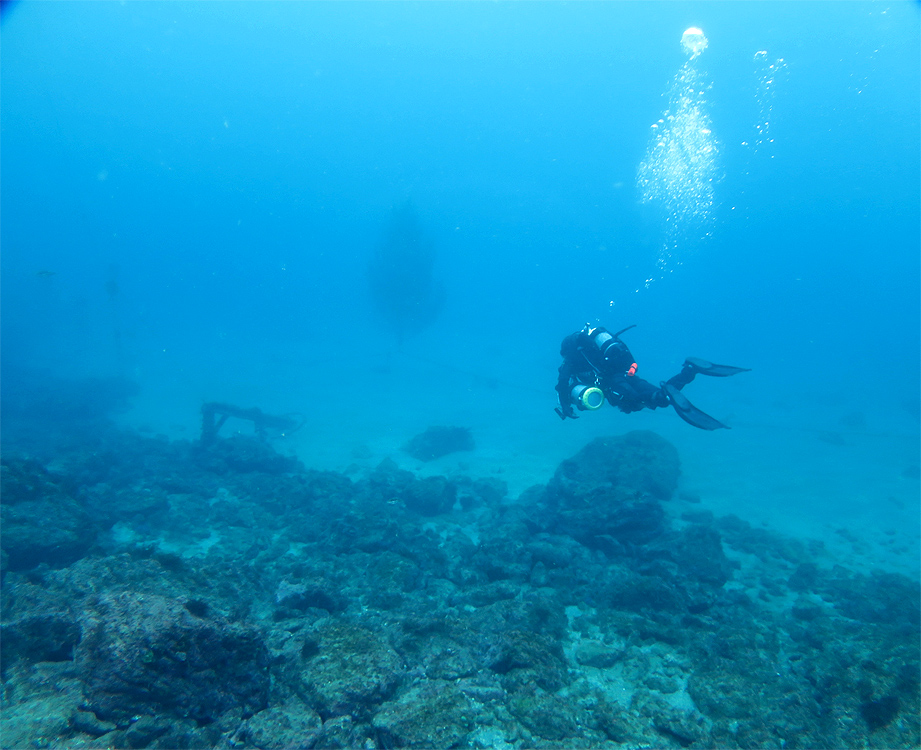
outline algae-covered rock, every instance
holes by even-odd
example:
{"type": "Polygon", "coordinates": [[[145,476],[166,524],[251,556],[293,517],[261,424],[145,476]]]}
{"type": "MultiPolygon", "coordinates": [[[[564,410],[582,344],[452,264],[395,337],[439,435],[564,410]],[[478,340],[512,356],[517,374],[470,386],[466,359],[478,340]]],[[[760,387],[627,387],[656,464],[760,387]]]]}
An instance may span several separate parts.
{"type": "Polygon", "coordinates": [[[89,711],[78,710],[72,713],[70,720],[71,727],[75,730],[96,737],[109,733],[117,729],[117,725],[114,723],[100,720],[95,714],[89,711]]]}
{"type": "Polygon", "coordinates": [[[670,619],[667,615],[679,615],[688,612],[689,598],[684,586],[678,581],[670,582],[657,575],[644,575],[624,567],[610,570],[609,578],[598,585],[597,598],[613,609],[641,613],[646,617],[643,630],[649,634],[656,633],[656,639],[671,643],[676,641],[665,634],[676,625],[679,635],[683,631],[679,623],[670,619]]]}
{"type": "Polygon", "coordinates": [[[3,459],[0,469],[0,495],[2,502],[0,509],[0,524],[3,530],[0,543],[5,554],[7,567],[12,570],[25,570],[43,563],[53,566],[67,565],[83,556],[95,540],[95,533],[89,513],[72,497],[66,492],[64,487],[37,462],[30,459],[3,459]]]}
{"type": "Polygon", "coordinates": [[[680,470],[680,463],[677,451],[674,446],[662,437],[651,431],[632,431],[622,436],[597,438],[585,446],[574,456],[562,462],[554,475],[554,480],[572,483],[583,488],[590,488],[608,485],[616,487],[629,494],[648,494],[659,499],[668,500],[675,491],[680,470]]]}
{"type": "Polygon", "coordinates": [[[206,446],[197,448],[196,459],[201,467],[216,473],[245,473],[256,472],[273,475],[303,470],[303,466],[297,459],[279,454],[266,441],[251,437],[238,435],[225,439],[218,439],[206,446]]]}
{"type": "Polygon", "coordinates": [[[29,458],[0,458],[0,491],[4,505],[12,505],[23,502],[34,501],[56,496],[63,492],[59,480],[50,473],[39,461],[29,458]]]}
{"type": "Polygon", "coordinates": [[[635,693],[631,701],[631,711],[639,717],[648,719],[655,733],[683,747],[712,747],[713,743],[710,737],[705,717],[697,711],[678,708],[659,696],[640,690],[635,693]]]}
{"type": "Polygon", "coordinates": [[[319,575],[309,579],[295,583],[287,581],[281,581],[276,591],[275,600],[279,608],[287,612],[299,613],[312,608],[325,610],[332,613],[344,609],[346,602],[338,588],[331,580],[319,575]]]}
{"type": "Polygon", "coordinates": [[[613,556],[629,555],[632,547],[649,544],[668,529],[661,501],[670,498],[676,487],[680,469],[677,452],[671,444],[653,432],[635,431],[623,436],[595,439],[574,456],[562,462],[545,489],[528,494],[528,500],[547,512],[534,514],[532,522],[547,531],[567,534],[587,546],[600,549],[613,556]]]}
{"type": "Polygon", "coordinates": [[[402,677],[402,659],[384,638],[362,627],[326,620],[309,634],[302,650],[305,661],[301,674],[303,690],[319,714],[325,718],[348,714],[357,717],[365,716],[392,694],[402,677]]]}
{"type": "Polygon", "coordinates": [[[680,531],[664,534],[653,543],[639,552],[645,560],[666,560],[670,562],[670,577],[682,578],[704,584],[708,587],[721,587],[732,577],[733,565],[725,554],[718,531],[710,526],[702,525],[691,525],[680,531]]]}
{"type": "Polygon", "coordinates": [[[5,669],[20,658],[30,662],[57,662],[73,660],[73,650],[80,637],[79,627],[66,599],[55,595],[43,588],[25,581],[19,581],[12,585],[8,584],[8,593],[12,594],[13,606],[4,607],[4,620],[0,626],[0,661],[5,669]]]}
{"type": "Polygon", "coordinates": [[[567,677],[565,659],[560,644],[544,636],[529,631],[513,630],[501,634],[487,655],[487,663],[492,670],[506,677],[503,681],[507,688],[515,689],[516,685],[534,683],[550,691],[556,691],[565,684],[567,677]]]}
{"type": "Polygon", "coordinates": [[[454,505],[457,493],[455,485],[442,477],[426,477],[410,484],[403,493],[401,497],[407,508],[424,516],[433,516],[450,511],[454,505]]]}
{"type": "Polygon", "coordinates": [[[319,715],[308,706],[298,701],[293,701],[285,705],[268,708],[257,713],[245,721],[233,736],[234,744],[266,750],[285,750],[289,748],[310,746],[313,738],[319,736],[322,725],[319,715]]]}
{"type": "Polygon", "coordinates": [[[454,680],[476,674],[480,665],[467,648],[461,647],[457,642],[437,635],[428,638],[419,654],[426,676],[431,679],[439,679],[454,680]]]}
{"type": "Polygon", "coordinates": [[[10,707],[5,706],[0,721],[0,747],[12,749],[34,747],[52,747],[56,739],[65,736],[69,731],[69,716],[74,707],[69,696],[58,696],[47,695],[31,699],[10,707]]]}
{"type": "Polygon", "coordinates": [[[374,717],[372,724],[382,735],[385,747],[416,748],[448,748],[460,746],[475,726],[476,712],[473,702],[458,688],[450,682],[439,680],[430,680],[400,696],[397,700],[384,704],[374,717]]]}
{"type": "Polygon", "coordinates": [[[131,725],[126,729],[124,734],[129,748],[145,748],[170,730],[171,722],[163,717],[140,716],[133,718],[131,725]]]}
{"type": "Polygon", "coordinates": [[[43,563],[53,566],[67,565],[83,556],[95,539],[88,514],[70,497],[59,496],[52,500],[27,501],[13,506],[0,506],[0,525],[3,529],[2,549],[8,556],[8,567],[12,570],[25,570],[43,563]]]}
{"type": "Polygon", "coordinates": [[[587,639],[579,642],[575,652],[576,661],[581,665],[599,668],[609,668],[623,659],[625,650],[624,645],[610,645],[600,641],[591,639],[587,639]]]}
{"type": "Polygon", "coordinates": [[[547,740],[559,741],[575,737],[583,733],[583,728],[589,721],[583,710],[566,699],[533,686],[528,686],[521,689],[510,696],[507,705],[512,714],[535,736],[547,740]]]}
{"type": "Polygon", "coordinates": [[[539,589],[524,592],[513,600],[502,600],[490,605],[481,606],[463,616],[468,634],[477,642],[484,643],[488,648],[499,642],[499,636],[512,631],[519,631],[536,635],[544,636],[558,645],[565,636],[568,622],[559,593],[549,589],[539,589]]]}
{"type": "Polygon", "coordinates": [[[208,723],[230,708],[240,708],[247,715],[266,708],[269,688],[268,651],[256,630],[231,624],[215,616],[204,618],[193,616],[181,602],[160,596],[125,592],[102,595],[81,620],[82,638],[75,652],[78,671],[85,684],[87,707],[103,719],[121,719],[132,715],[166,713],[208,723]]]}
{"type": "MultiPolygon", "coordinates": [[[[98,534],[91,554],[59,568],[46,559],[34,567],[5,572],[0,590],[4,679],[3,746],[291,749],[437,747],[484,750],[638,747],[921,747],[917,580],[862,570],[862,556],[830,568],[815,546],[731,518],[688,512],[673,529],[663,508],[678,465],[669,463],[667,443],[645,432],[594,443],[561,467],[552,481],[505,502],[505,487],[461,477],[423,479],[386,461],[369,476],[316,472],[270,473],[220,462],[202,467],[197,449],[187,443],[112,436],[45,458],[53,473],[30,459],[5,472],[4,500],[15,511],[34,503],[79,501],[96,530],[125,518],[111,534],[98,534]],[[258,616],[260,632],[240,623],[258,616]]],[[[241,451],[224,457],[259,459],[258,452],[241,451]]]]}
{"type": "Polygon", "coordinates": [[[682,575],[713,586],[719,587],[726,583],[732,576],[733,567],[723,550],[719,533],[710,526],[695,525],[684,529],[669,547],[669,554],[678,567],[682,575]]]}
{"type": "Polygon", "coordinates": [[[312,749],[317,750],[350,750],[354,748],[376,747],[373,737],[377,732],[367,723],[357,723],[349,714],[331,718],[325,721],[313,742],[312,749]]]}

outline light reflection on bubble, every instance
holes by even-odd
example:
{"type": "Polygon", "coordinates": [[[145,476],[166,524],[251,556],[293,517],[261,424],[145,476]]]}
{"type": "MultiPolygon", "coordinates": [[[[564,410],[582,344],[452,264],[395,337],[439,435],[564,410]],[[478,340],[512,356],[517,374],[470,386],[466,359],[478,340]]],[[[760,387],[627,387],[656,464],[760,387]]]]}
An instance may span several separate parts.
{"type": "Polygon", "coordinates": [[[757,80],[756,91],[756,99],[758,110],[758,120],[755,126],[755,135],[751,143],[753,149],[756,153],[766,144],[773,144],[774,140],[771,134],[771,122],[778,81],[786,74],[787,65],[782,59],[770,60],[766,50],[761,50],[754,54],[755,75],[757,80]]]}
{"type": "Polygon", "coordinates": [[[687,242],[710,236],[714,200],[714,184],[719,179],[717,141],[713,135],[706,99],[710,86],[704,73],[698,69],[697,57],[706,46],[705,36],[703,44],[679,70],[668,92],[668,108],[659,121],[651,127],[651,137],[643,162],[639,165],[637,183],[643,200],[661,209],[665,238],[656,263],[656,273],[644,282],[647,289],[656,278],[662,278],[680,264],[679,247],[687,242]]]}

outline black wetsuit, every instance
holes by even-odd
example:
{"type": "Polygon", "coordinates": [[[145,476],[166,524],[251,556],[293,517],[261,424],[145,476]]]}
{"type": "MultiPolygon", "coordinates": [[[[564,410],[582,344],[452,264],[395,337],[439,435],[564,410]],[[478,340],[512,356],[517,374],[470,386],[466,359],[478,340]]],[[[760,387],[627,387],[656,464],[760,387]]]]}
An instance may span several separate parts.
{"type": "MultiPolygon", "coordinates": [[[[583,330],[567,336],[561,344],[561,354],[563,358],[556,387],[559,397],[561,418],[575,418],[571,394],[573,389],[579,385],[600,387],[608,402],[627,413],[647,408],[654,409],[671,405],[669,398],[663,389],[635,375],[637,364],[626,344],[618,338],[619,334],[611,334],[602,328],[591,328],[587,326],[583,330]]],[[[696,373],[693,368],[685,366],[680,373],[666,382],[679,390],[693,379],[696,373]]]]}

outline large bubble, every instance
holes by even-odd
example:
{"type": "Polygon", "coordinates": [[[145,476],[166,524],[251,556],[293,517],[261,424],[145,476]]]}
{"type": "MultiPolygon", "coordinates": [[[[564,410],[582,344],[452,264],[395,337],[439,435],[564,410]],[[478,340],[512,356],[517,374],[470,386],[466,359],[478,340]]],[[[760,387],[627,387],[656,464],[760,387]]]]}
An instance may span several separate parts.
{"type": "Polygon", "coordinates": [[[682,34],[681,44],[685,51],[694,59],[708,46],[708,41],[701,29],[694,27],[690,27],[682,34]]]}
{"type": "Polygon", "coordinates": [[[650,203],[659,210],[664,238],[656,265],[656,274],[647,279],[646,286],[681,264],[679,248],[709,235],[713,220],[714,186],[719,177],[717,142],[712,132],[706,97],[710,85],[704,72],[699,69],[695,59],[706,46],[706,39],[700,29],[691,28],[682,36],[682,45],[691,51],[691,57],[678,71],[668,92],[668,108],[651,128],[651,137],[645,156],[638,169],[637,182],[643,202],[650,203]]]}

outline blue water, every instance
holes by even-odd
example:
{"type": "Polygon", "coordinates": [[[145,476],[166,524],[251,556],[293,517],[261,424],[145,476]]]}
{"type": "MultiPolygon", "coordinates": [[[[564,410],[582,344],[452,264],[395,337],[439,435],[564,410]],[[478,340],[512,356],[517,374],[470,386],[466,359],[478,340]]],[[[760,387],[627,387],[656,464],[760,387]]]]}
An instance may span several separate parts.
{"type": "Polygon", "coordinates": [[[235,747],[558,746],[918,747],[918,578],[921,573],[921,28],[918,2],[124,2],[22,2],[0,3],[0,367],[4,746],[235,747]],[[698,431],[667,408],[624,414],[609,406],[564,422],[554,414],[561,339],[588,323],[624,333],[642,377],[656,384],[677,373],[687,355],[750,369],[731,378],[699,377],[681,393],[731,430],[698,431]],[[288,416],[254,440],[246,418],[214,423],[198,442],[206,402],[288,416]],[[698,26],[708,47],[690,59],[681,36],[698,26]]]}
{"type": "MultiPolygon", "coordinates": [[[[51,371],[58,377],[119,376],[136,381],[149,402],[169,378],[200,400],[236,396],[247,406],[267,397],[233,385],[261,381],[274,395],[270,405],[306,411],[312,402],[336,419],[328,388],[344,370],[373,385],[377,363],[427,358],[488,378],[525,383],[524,400],[542,400],[550,431],[559,340],[589,320],[616,329],[637,322],[630,341],[652,379],[666,378],[688,353],[754,368],[744,387],[749,404],[784,402],[875,415],[882,431],[915,434],[919,381],[919,9],[917,3],[92,3],[17,3],[5,7],[2,34],[2,339],[4,376],[51,371]],[[662,215],[641,201],[636,176],[675,75],[688,59],[678,41],[692,24],[703,28],[710,45],[694,63],[710,85],[705,100],[719,154],[709,236],[683,242],[663,274],[655,267],[666,235],[662,215]],[[444,304],[433,323],[400,344],[369,293],[368,266],[394,208],[409,200],[435,250],[434,276],[444,290],[444,304]],[[754,149],[759,110],[756,52],[783,63],[770,104],[770,142],[754,149]],[[301,380],[304,392],[278,394],[301,380]]],[[[499,421],[508,398],[489,404],[499,421]]]]}

